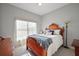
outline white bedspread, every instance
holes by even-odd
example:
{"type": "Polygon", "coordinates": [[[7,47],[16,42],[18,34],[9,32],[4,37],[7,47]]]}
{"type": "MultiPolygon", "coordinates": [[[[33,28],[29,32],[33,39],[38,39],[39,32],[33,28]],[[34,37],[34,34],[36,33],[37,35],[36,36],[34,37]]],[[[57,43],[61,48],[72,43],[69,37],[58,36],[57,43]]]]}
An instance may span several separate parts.
{"type": "Polygon", "coordinates": [[[52,39],[53,43],[51,44],[50,45],[48,49],[47,54],[48,55],[50,56],[54,54],[63,43],[63,40],[61,35],[50,35],[38,34],[38,35],[47,37],[52,39]]]}

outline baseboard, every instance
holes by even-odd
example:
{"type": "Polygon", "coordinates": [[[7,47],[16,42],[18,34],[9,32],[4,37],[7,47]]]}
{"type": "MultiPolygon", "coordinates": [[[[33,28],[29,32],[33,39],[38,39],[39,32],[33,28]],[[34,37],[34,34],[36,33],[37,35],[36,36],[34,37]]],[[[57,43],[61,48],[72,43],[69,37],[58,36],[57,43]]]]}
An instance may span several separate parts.
{"type": "Polygon", "coordinates": [[[75,48],[71,46],[68,46],[69,48],[74,50],[75,48]]]}

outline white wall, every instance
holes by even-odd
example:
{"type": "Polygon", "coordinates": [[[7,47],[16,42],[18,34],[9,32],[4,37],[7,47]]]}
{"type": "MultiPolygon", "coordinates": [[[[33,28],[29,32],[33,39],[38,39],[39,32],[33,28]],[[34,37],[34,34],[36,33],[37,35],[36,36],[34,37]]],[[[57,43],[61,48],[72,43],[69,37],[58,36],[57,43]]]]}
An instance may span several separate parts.
{"type": "Polygon", "coordinates": [[[40,16],[29,12],[18,8],[8,4],[1,4],[2,9],[1,13],[2,12],[1,16],[2,14],[2,19],[0,18],[2,20],[1,23],[1,27],[2,31],[1,29],[1,35],[6,36],[10,36],[13,41],[16,41],[14,39],[15,25],[15,20],[17,19],[21,19],[29,21],[33,21],[37,23],[37,25],[38,29],[37,29],[39,33],[40,29],[40,16]]]}
{"type": "Polygon", "coordinates": [[[79,39],[79,4],[70,4],[68,5],[63,7],[59,9],[45,15],[43,17],[42,29],[46,28],[46,26],[47,28],[49,24],[50,25],[52,23],[56,23],[60,25],[62,25],[64,19],[64,21],[72,20],[71,21],[70,25],[69,23],[68,32],[68,44],[70,47],[73,40],[74,39],[79,39]]]}
{"type": "Polygon", "coordinates": [[[2,8],[1,10],[1,3],[0,6],[0,36],[1,34],[1,19],[2,19],[1,15],[2,11],[1,13],[2,8]]]}

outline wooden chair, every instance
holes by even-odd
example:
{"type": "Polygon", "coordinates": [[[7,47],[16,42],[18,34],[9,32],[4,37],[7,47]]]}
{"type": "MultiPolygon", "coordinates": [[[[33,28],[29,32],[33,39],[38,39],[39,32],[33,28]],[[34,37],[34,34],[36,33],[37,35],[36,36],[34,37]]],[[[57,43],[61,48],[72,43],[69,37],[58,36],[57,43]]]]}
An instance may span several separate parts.
{"type": "Polygon", "coordinates": [[[0,56],[12,56],[13,55],[12,50],[12,43],[11,38],[5,38],[0,36],[0,56]]]}

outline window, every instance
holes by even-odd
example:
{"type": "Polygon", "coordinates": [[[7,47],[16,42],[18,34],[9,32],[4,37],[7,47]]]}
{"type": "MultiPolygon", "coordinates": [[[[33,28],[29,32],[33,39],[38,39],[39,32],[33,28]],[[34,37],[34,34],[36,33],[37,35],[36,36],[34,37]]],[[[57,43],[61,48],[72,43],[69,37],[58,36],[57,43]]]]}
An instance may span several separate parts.
{"type": "Polygon", "coordinates": [[[35,22],[31,22],[19,20],[16,20],[16,35],[17,39],[16,37],[17,41],[21,40],[26,39],[28,35],[36,34],[37,32],[37,24],[35,22]]]}
{"type": "Polygon", "coordinates": [[[36,27],[36,23],[30,22],[28,22],[28,33],[29,35],[34,34],[38,33],[37,32],[36,27]]]}

